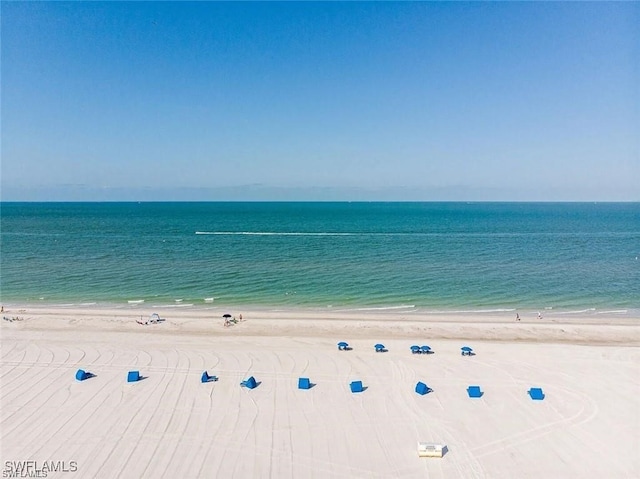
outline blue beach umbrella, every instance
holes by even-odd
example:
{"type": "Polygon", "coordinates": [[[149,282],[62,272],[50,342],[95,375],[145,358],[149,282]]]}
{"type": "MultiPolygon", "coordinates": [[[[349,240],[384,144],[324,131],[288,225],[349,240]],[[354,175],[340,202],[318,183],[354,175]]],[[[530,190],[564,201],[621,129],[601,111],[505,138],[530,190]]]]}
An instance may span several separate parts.
{"type": "Polygon", "coordinates": [[[431,348],[429,346],[425,345],[424,344],[421,348],[421,349],[423,353],[427,353],[431,351],[431,348]]]}
{"type": "Polygon", "coordinates": [[[374,347],[376,349],[383,349],[385,348],[383,344],[379,343],[377,344],[375,344],[374,347]]]}
{"type": "Polygon", "coordinates": [[[348,343],[343,341],[337,344],[338,348],[339,349],[344,349],[348,347],[348,343]]]}
{"type": "Polygon", "coordinates": [[[418,353],[421,351],[420,346],[416,345],[412,345],[410,348],[413,354],[418,353]]]}
{"type": "Polygon", "coordinates": [[[461,348],[462,351],[467,352],[471,352],[472,350],[472,348],[467,346],[465,346],[461,348]]]}

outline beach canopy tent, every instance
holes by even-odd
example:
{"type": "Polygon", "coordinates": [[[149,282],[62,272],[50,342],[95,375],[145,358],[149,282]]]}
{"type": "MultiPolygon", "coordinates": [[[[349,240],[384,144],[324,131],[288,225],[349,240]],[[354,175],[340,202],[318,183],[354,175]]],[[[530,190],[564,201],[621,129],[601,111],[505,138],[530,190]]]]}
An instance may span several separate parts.
{"type": "Polygon", "coordinates": [[[482,397],[483,393],[481,390],[480,386],[469,386],[467,389],[468,396],[471,398],[478,398],[482,397]]]}
{"type": "Polygon", "coordinates": [[[202,374],[201,378],[201,382],[204,383],[218,380],[217,376],[210,376],[207,371],[204,371],[202,374]]]}
{"type": "Polygon", "coordinates": [[[160,314],[154,313],[150,315],[150,322],[152,323],[156,323],[160,321],[161,319],[159,315],[160,314]]]}
{"type": "Polygon", "coordinates": [[[347,350],[349,346],[347,342],[342,341],[337,344],[338,348],[338,350],[347,350]]]}
{"type": "Polygon", "coordinates": [[[82,381],[91,377],[92,377],[92,374],[81,369],[77,370],[75,377],[77,379],[75,380],[82,381]]]}
{"type": "Polygon", "coordinates": [[[311,385],[309,378],[305,378],[301,377],[298,381],[298,388],[301,389],[310,389],[311,385]]]}
{"type": "Polygon", "coordinates": [[[233,316],[230,314],[226,313],[225,315],[224,313],[222,317],[225,318],[230,318],[233,316]]]}
{"type": "Polygon", "coordinates": [[[376,352],[385,352],[386,350],[384,345],[380,343],[376,344],[374,346],[376,352]]]}
{"type": "Polygon", "coordinates": [[[424,345],[422,346],[421,347],[421,352],[425,354],[429,354],[431,352],[431,348],[429,346],[425,345],[424,345]]]}
{"type": "Polygon", "coordinates": [[[127,378],[127,382],[136,382],[140,380],[140,375],[139,371],[129,371],[128,374],[127,378]]]}
{"type": "Polygon", "coordinates": [[[426,384],[422,382],[418,382],[415,388],[415,392],[421,395],[425,395],[433,390],[426,385],[426,384]]]}
{"type": "Polygon", "coordinates": [[[528,392],[532,400],[543,400],[545,396],[541,388],[531,388],[528,392]]]}
{"type": "Polygon", "coordinates": [[[363,392],[364,388],[363,387],[362,381],[352,381],[350,384],[350,388],[352,392],[352,393],[363,392]]]}
{"type": "Polygon", "coordinates": [[[461,353],[463,356],[466,355],[472,356],[473,350],[472,348],[467,346],[463,346],[461,349],[461,353]]]}
{"type": "Polygon", "coordinates": [[[421,349],[420,346],[416,345],[412,345],[410,348],[412,352],[412,354],[417,354],[421,353],[421,349]]]}
{"type": "Polygon", "coordinates": [[[447,447],[447,445],[418,442],[418,457],[443,457],[447,447]]]}
{"type": "Polygon", "coordinates": [[[257,387],[257,383],[254,377],[252,376],[247,379],[241,382],[240,385],[249,389],[252,389],[257,387]]]}

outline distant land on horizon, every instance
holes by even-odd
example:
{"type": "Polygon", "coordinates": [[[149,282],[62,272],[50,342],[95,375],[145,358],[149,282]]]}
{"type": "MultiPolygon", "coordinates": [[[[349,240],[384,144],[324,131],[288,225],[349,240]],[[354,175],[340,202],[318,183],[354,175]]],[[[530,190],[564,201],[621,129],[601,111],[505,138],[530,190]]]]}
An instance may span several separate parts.
{"type": "Polygon", "coordinates": [[[536,187],[526,186],[510,188],[482,188],[461,186],[407,187],[281,187],[256,184],[221,187],[108,187],[98,188],[81,185],[27,187],[18,185],[2,184],[1,201],[8,202],[129,201],[317,201],[455,201],[540,202],[640,202],[640,187],[636,191],[603,189],[595,195],[593,188],[571,189],[542,185],[536,187]]]}

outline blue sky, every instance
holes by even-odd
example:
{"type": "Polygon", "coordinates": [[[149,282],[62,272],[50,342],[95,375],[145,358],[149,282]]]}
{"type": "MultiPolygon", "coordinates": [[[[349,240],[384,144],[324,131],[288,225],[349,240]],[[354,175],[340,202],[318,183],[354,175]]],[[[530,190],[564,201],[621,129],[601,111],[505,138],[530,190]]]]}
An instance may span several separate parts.
{"type": "Polygon", "coordinates": [[[640,200],[640,3],[336,3],[2,2],[2,200],[640,200]]]}

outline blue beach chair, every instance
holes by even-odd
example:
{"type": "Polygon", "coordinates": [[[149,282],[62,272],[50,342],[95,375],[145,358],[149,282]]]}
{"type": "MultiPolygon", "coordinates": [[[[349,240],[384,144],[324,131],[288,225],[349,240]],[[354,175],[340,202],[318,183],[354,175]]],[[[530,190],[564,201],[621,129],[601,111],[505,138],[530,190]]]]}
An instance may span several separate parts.
{"type": "Polygon", "coordinates": [[[311,383],[309,379],[310,378],[304,378],[300,377],[298,381],[298,388],[301,389],[310,389],[311,387],[311,383]]]}
{"type": "Polygon", "coordinates": [[[481,390],[480,386],[469,386],[467,389],[468,396],[471,398],[478,398],[482,397],[484,393],[481,390]]]}
{"type": "Polygon", "coordinates": [[[528,392],[532,400],[542,400],[545,398],[545,394],[543,392],[541,388],[531,388],[528,392]]]}
{"type": "Polygon", "coordinates": [[[253,389],[257,387],[258,384],[253,376],[252,376],[248,378],[248,379],[241,382],[240,385],[249,389],[253,389]]]}
{"type": "Polygon", "coordinates": [[[80,369],[76,372],[75,378],[79,381],[83,381],[92,377],[94,377],[95,376],[91,373],[81,369],[80,369]]]}
{"type": "Polygon", "coordinates": [[[215,376],[210,376],[207,371],[204,371],[202,374],[201,378],[201,382],[204,383],[217,381],[219,377],[215,376]]]}
{"type": "Polygon", "coordinates": [[[415,392],[421,395],[423,395],[427,394],[433,390],[424,383],[422,382],[418,382],[415,388],[415,392]]]}
{"type": "Polygon", "coordinates": [[[350,388],[353,394],[354,393],[363,392],[364,390],[363,386],[362,381],[352,381],[350,384],[350,388]]]}

